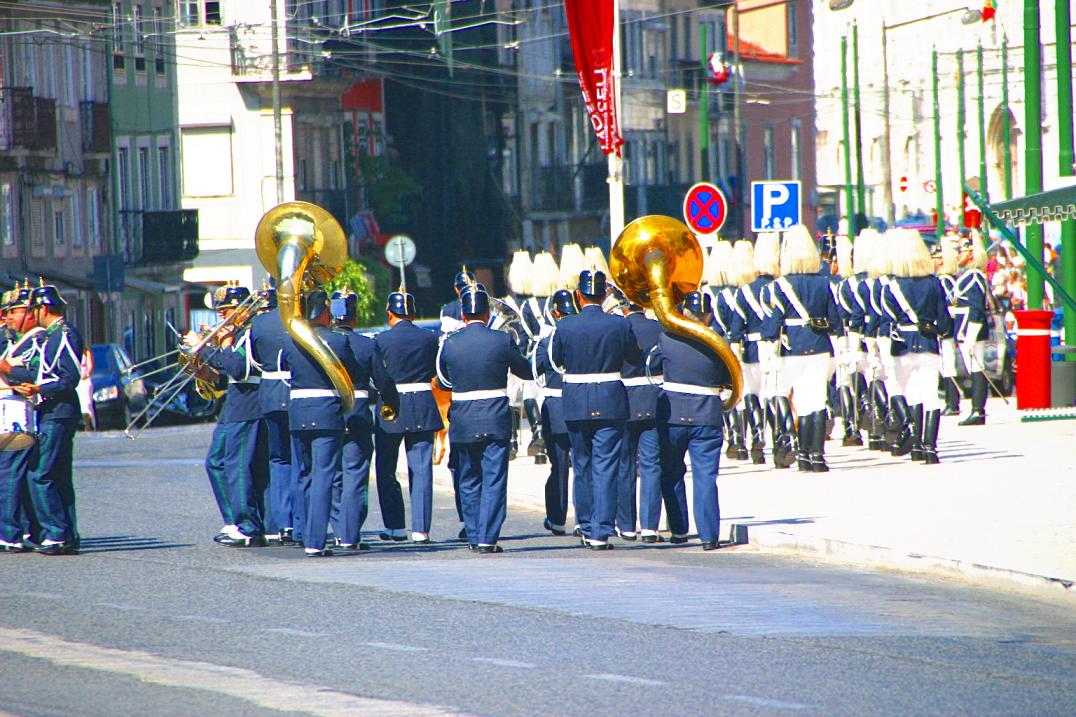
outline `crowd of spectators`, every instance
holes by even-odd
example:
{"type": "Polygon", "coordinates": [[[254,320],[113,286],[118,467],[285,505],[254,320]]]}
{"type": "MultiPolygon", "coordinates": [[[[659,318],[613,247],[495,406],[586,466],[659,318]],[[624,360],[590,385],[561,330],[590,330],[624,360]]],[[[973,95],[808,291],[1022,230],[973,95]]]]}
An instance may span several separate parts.
{"type": "MultiPolygon", "coordinates": [[[[1024,260],[1015,250],[1003,245],[997,245],[988,252],[988,261],[985,271],[997,309],[1004,314],[1007,326],[1011,329],[1016,328],[1012,312],[1027,309],[1027,272],[1024,260]]],[[[1044,264],[1048,272],[1053,276],[1057,276],[1059,270],[1060,254],[1051,244],[1047,243],[1044,250],[1044,264]]],[[[1052,286],[1046,283],[1043,304],[1043,309],[1050,309],[1054,307],[1052,286]]]]}

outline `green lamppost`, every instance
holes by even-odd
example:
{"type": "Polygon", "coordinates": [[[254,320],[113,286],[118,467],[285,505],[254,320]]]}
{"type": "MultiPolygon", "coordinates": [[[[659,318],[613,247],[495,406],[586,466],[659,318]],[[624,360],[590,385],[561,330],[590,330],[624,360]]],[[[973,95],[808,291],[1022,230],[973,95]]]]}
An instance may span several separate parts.
{"type": "MultiPolygon", "coordinates": [[[[1041,58],[1039,0],[1024,0],[1025,123],[1026,127],[1025,146],[1026,183],[1025,192],[1030,195],[1042,192],[1042,143],[1041,58]]],[[[1026,243],[1029,253],[1041,262],[1043,255],[1043,225],[1031,223],[1026,226],[1026,243]]],[[[1027,292],[1029,309],[1041,309],[1044,296],[1044,280],[1033,272],[1029,272],[1027,292]]]]}
{"type": "MultiPolygon", "coordinates": [[[[1055,25],[1056,32],[1058,99],[1059,174],[1064,177],[1074,177],[1073,126],[1071,20],[1070,0],[1056,0],[1055,25]]],[[[1068,293],[1076,294],[1076,220],[1069,219],[1061,222],[1061,283],[1068,293]]],[[[1064,314],[1066,344],[1070,346],[1076,345],[1076,313],[1066,306],[1064,314]]],[[[1069,354],[1070,360],[1076,360],[1076,356],[1069,354]]]]}
{"type": "Polygon", "coordinates": [[[945,234],[945,220],[942,181],[941,137],[939,89],[938,64],[938,52],[934,48],[932,56],[933,100],[934,122],[935,187],[936,191],[937,234],[939,238],[945,234]]]}

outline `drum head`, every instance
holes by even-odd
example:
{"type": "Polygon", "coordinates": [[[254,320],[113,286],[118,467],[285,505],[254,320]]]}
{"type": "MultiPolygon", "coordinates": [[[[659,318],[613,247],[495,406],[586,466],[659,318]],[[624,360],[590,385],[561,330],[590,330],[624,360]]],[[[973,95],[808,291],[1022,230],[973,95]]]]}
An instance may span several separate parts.
{"type": "Polygon", "coordinates": [[[33,434],[18,432],[0,433],[0,451],[18,451],[27,449],[32,447],[35,442],[35,438],[33,434]]]}

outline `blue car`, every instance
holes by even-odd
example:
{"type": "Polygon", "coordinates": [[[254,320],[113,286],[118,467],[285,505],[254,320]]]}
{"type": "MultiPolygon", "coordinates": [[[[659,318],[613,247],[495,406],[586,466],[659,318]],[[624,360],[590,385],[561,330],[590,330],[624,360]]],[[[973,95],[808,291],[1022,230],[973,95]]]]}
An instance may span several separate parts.
{"type": "Polygon", "coordinates": [[[132,362],[123,348],[115,343],[91,346],[94,364],[92,378],[94,411],[98,428],[125,428],[132,417],[146,406],[146,389],[143,381],[136,372],[130,372],[132,362]]]}

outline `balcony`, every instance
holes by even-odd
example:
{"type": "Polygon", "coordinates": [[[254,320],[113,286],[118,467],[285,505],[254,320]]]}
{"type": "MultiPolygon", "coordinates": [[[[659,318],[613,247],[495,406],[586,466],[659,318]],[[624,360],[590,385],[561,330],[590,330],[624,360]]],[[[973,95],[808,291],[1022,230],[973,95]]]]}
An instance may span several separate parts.
{"type": "MultiPolygon", "coordinates": [[[[230,29],[230,43],[231,69],[233,77],[255,82],[269,81],[273,71],[272,36],[268,28],[245,27],[230,29]]],[[[310,63],[314,61],[312,52],[305,56],[290,49],[284,51],[285,43],[281,41],[281,47],[285,54],[278,65],[282,80],[311,79],[310,63]]]]}
{"type": "Polygon", "coordinates": [[[0,151],[8,151],[18,149],[41,151],[55,150],[57,146],[57,132],[55,100],[32,96],[32,88],[13,87],[0,89],[0,151]]]}
{"type": "Polygon", "coordinates": [[[108,104],[83,100],[80,104],[80,117],[82,141],[82,152],[87,153],[108,153],[111,149],[111,130],[108,104]]]}
{"type": "Polygon", "coordinates": [[[566,166],[541,167],[533,174],[532,201],[532,209],[542,211],[574,211],[573,168],[566,166]]]}
{"type": "Polygon", "coordinates": [[[192,261],[198,254],[198,210],[164,210],[160,211],[120,210],[119,238],[125,261],[130,264],[166,264],[192,261]]]}

